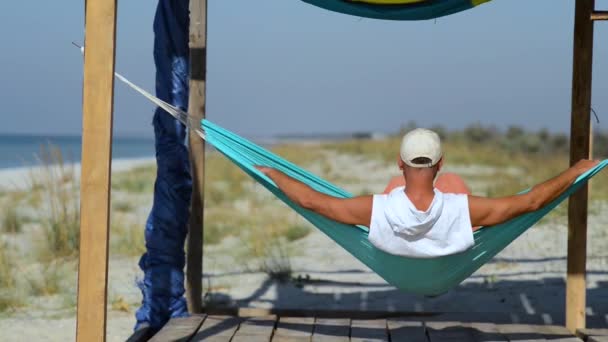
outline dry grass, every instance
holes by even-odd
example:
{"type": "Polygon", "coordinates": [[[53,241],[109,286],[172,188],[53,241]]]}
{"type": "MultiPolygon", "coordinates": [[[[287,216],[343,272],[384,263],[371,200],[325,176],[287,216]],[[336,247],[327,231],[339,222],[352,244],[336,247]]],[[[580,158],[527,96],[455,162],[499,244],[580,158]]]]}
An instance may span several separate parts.
{"type": "Polygon", "coordinates": [[[154,183],[156,176],[156,165],[152,165],[148,166],[143,166],[137,167],[127,172],[122,172],[112,176],[112,189],[135,194],[148,193],[152,193],[154,188],[154,183]]]}
{"type": "Polygon", "coordinates": [[[13,276],[14,262],[14,256],[9,247],[7,243],[1,243],[0,246],[0,288],[12,287],[15,285],[13,276]]]}
{"type": "Polygon", "coordinates": [[[305,237],[311,232],[311,228],[308,228],[310,227],[299,224],[294,224],[288,226],[285,233],[285,237],[287,241],[292,242],[301,239],[305,237]]]}
{"type": "Polygon", "coordinates": [[[2,211],[2,231],[10,234],[14,234],[22,232],[24,222],[18,212],[18,203],[13,197],[5,202],[2,211]]]}
{"type": "Polygon", "coordinates": [[[233,201],[244,196],[244,182],[249,180],[248,176],[234,164],[229,161],[223,156],[218,153],[209,153],[205,165],[205,205],[212,207],[220,206],[233,201]]]}
{"type": "Polygon", "coordinates": [[[72,164],[66,162],[59,147],[49,146],[42,149],[39,156],[40,166],[38,170],[30,172],[29,179],[32,192],[38,192],[42,199],[41,205],[38,209],[41,214],[40,221],[42,225],[44,237],[44,250],[40,251],[43,259],[50,260],[60,257],[69,257],[77,255],[79,244],[80,214],[79,209],[79,192],[78,179],[72,164]]]}
{"type": "Polygon", "coordinates": [[[110,231],[110,255],[133,256],[137,256],[145,253],[144,223],[131,223],[123,214],[117,213],[112,215],[110,231]]]}
{"type": "Polygon", "coordinates": [[[279,281],[280,282],[286,282],[291,280],[293,271],[291,266],[290,257],[288,252],[288,248],[280,238],[273,240],[260,261],[260,270],[267,274],[270,279],[279,281]]]}
{"type": "Polygon", "coordinates": [[[40,264],[36,271],[30,270],[25,278],[29,286],[29,296],[41,296],[64,295],[68,294],[73,286],[70,286],[76,282],[76,264],[73,262],[66,262],[63,260],[56,260],[46,263],[40,264]]]}
{"type": "Polygon", "coordinates": [[[123,199],[119,199],[117,200],[113,200],[112,203],[112,210],[122,213],[128,213],[133,212],[136,208],[135,204],[130,201],[123,199]]]}
{"type": "Polygon", "coordinates": [[[0,312],[11,310],[15,309],[24,305],[24,299],[17,286],[15,276],[15,255],[6,243],[1,243],[0,246],[0,312]]]}
{"type": "Polygon", "coordinates": [[[114,296],[111,300],[111,304],[110,306],[112,310],[116,311],[120,311],[130,313],[131,311],[131,305],[126,301],[124,297],[120,296],[114,296]]]}

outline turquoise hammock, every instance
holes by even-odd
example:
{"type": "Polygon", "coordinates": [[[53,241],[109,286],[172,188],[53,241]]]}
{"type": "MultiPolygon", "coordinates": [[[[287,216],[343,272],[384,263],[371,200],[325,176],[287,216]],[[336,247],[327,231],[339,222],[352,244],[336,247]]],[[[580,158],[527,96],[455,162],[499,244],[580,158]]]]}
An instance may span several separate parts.
{"type": "Polygon", "coordinates": [[[360,17],[389,20],[424,20],[437,18],[470,9],[489,0],[430,0],[409,4],[372,4],[342,0],[302,0],[302,1],[327,10],[360,17]]]}
{"type": "Polygon", "coordinates": [[[342,198],[353,197],[349,193],[259,146],[207,120],[203,120],[200,128],[188,113],[159,99],[116,73],[117,78],[169,113],[210,144],[249,175],[355,257],[392,285],[401,290],[429,296],[439,295],[458,285],[578,189],[590,179],[608,165],[608,160],[603,161],[579,177],[561,196],[545,207],[537,211],[520,216],[500,225],[482,228],[474,233],[475,244],[472,248],[462,253],[430,259],[410,258],[388,254],[374,247],[368,240],[368,228],[343,224],[331,220],[296,205],[286,197],[268,177],[256,169],[254,165],[271,166],[323,193],[342,198]]]}
{"type": "Polygon", "coordinates": [[[608,160],[604,160],[595,167],[584,174],[556,200],[547,206],[535,212],[526,214],[499,225],[484,228],[474,233],[475,246],[463,253],[431,259],[409,258],[388,254],[374,247],[368,240],[368,227],[354,226],[339,223],[297,206],[284,195],[270,179],[256,169],[253,165],[260,165],[273,167],[323,193],[341,198],[352,197],[349,193],[310,173],[265,149],[207,120],[202,120],[202,126],[206,141],[212,145],[240,168],[337,243],[392,285],[402,290],[419,294],[432,296],[439,295],[458,285],[553,209],[608,164],[608,160]]]}

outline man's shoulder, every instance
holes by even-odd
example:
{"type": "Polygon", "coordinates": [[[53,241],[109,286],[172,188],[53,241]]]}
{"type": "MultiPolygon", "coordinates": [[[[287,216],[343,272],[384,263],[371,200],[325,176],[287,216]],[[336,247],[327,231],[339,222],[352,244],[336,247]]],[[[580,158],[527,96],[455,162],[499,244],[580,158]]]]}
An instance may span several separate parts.
{"type": "Polygon", "coordinates": [[[442,193],[443,197],[444,203],[456,205],[457,204],[463,204],[467,206],[468,206],[468,199],[469,195],[467,194],[451,193],[442,193]]]}

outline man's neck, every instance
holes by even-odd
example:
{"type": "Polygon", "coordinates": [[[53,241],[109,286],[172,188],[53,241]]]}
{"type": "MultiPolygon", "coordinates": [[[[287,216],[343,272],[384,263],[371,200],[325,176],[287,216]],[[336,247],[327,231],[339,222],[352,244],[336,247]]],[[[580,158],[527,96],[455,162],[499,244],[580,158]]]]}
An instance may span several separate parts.
{"type": "Polygon", "coordinates": [[[418,210],[426,211],[432,202],[435,195],[433,183],[433,179],[427,179],[422,177],[417,179],[418,178],[411,179],[412,177],[407,179],[405,194],[418,210]]]}

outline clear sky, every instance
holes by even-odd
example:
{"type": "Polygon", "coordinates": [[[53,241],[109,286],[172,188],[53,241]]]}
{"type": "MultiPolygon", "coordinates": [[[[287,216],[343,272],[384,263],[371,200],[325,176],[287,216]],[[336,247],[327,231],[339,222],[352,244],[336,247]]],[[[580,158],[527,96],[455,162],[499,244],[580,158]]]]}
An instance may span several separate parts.
{"type": "MultiPolygon", "coordinates": [[[[295,0],[209,0],[208,77],[208,118],[241,134],[260,137],[292,133],[334,133],[366,130],[392,132],[411,120],[423,125],[442,124],[449,128],[459,128],[475,122],[502,127],[515,124],[535,129],[545,127],[554,131],[568,131],[570,121],[571,59],[574,0],[497,0],[459,14],[424,22],[393,22],[359,18],[326,11],[295,0]]],[[[69,42],[83,39],[83,0],[11,1],[4,5],[0,19],[0,97],[3,105],[0,133],[32,133],[79,134],[81,127],[81,100],[82,60],[78,51],[69,42]]],[[[117,43],[117,70],[146,89],[153,90],[152,23],[156,2],[148,0],[119,1],[117,43]]],[[[116,84],[114,134],[143,136],[152,134],[151,122],[153,107],[143,98],[121,84],[116,84]]],[[[605,129],[608,118],[608,22],[596,24],[593,106],[600,116],[600,128],[605,129]]],[[[597,9],[608,9],[608,0],[599,0],[597,9]]]]}

